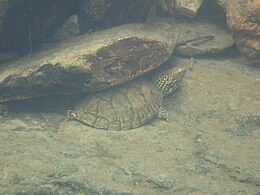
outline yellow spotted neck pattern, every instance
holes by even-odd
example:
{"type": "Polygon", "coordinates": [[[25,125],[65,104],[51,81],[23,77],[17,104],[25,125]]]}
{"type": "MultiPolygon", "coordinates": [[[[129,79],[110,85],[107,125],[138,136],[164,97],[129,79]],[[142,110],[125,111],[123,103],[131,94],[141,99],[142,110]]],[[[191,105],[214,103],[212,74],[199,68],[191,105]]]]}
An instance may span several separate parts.
{"type": "Polygon", "coordinates": [[[184,68],[174,68],[169,71],[159,74],[154,80],[155,84],[161,91],[164,96],[165,96],[171,93],[180,86],[181,81],[185,75],[186,69],[184,68]]]}

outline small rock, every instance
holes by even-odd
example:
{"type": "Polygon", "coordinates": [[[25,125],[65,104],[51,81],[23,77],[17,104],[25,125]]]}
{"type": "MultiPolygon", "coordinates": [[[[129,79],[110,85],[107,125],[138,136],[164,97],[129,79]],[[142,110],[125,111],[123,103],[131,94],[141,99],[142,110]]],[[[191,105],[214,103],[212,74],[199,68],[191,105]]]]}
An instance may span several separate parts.
{"type": "Polygon", "coordinates": [[[196,14],[198,11],[200,7],[203,2],[203,0],[175,0],[175,8],[177,12],[181,15],[182,15],[193,18],[196,14]]]}
{"type": "Polygon", "coordinates": [[[244,1],[236,0],[228,1],[226,8],[227,24],[232,33],[237,46],[241,53],[251,62],[256,62],[256,61],[260,62],[260,16],[260,1],[258,0],[244,1]]]}
{"type": "Polygon", "coordinates": [[[79,24],[78,20],[78,16],[76,14],[71,16],[64,22],[64,23],[60,29],[58,29],[55,35],[55,39],[60,41],[61,40],[66,40],[76,36],[80,34],[79,24]]]}
{"type": "Polygon", "coordinates": [[[160,5],[161,9],[167,12],[172,15],[175,14],[183,15],[188,17],[193,18],[196,14],[198,11],[200,7],[203,2],[203,0],[192,0],[194,1],[188,0],[162,0],[161,2],[160,0],[160,5]]]}

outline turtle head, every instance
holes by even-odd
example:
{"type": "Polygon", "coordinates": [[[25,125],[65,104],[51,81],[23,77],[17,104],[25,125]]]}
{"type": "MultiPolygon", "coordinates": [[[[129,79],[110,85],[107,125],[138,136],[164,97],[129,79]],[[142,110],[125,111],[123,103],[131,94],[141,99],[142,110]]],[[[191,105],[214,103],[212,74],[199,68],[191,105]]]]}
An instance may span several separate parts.
{"type": "Polygon", "coordinates": [[[155,83],[160,90],[161,90],[163,95],[165,96],[171,93],[180,86],[181,81],[185,75],[186,69],[184,68],[181,67],[177,68],[173,68],[170,70],[161,74],[155,78],[155,83]]]}

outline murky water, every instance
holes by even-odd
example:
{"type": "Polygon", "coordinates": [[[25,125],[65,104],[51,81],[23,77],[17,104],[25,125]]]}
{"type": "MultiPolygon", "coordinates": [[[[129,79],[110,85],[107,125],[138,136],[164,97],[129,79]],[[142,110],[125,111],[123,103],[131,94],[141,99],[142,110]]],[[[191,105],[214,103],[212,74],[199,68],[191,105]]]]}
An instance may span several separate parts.
{"type": "Polygon", "coordinates": [[[80,94],[49,96],[7,102],[0,105],[0,194],[148,194],[254,194],[259,194],[260,178],[259,153],[260,139],[260,70],[258,66],[249,66],[243,57],[239,55],[235,49],[231,48],[227,53],[193,58],[192,65],[189,58],[172,56],[160,69],[166,69],[178,66],[186,68],[186,74],[180,87],[173,93],[164,98],[163,105],[169,113],[169,121],[161,120],[156,117],[140,127],[127,131],[108,131],[96,129],[74,120],[67,120],[67,111],[74,108],[79,99],[80,94]]]}

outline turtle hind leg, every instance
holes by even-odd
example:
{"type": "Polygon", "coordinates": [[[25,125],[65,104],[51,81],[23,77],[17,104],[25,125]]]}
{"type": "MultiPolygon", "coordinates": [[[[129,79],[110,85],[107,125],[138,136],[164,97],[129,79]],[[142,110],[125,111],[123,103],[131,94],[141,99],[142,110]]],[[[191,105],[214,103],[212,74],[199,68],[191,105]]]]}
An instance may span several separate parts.
{"type": "Polygon", "coordinates": [[[169,121],[169,116],[167,110],[161,106],[159,108],[157,117],[161,119],[166,119],[164,120],[169,121]]]}
{"type": "Polygon", "coordinates": [[[67,120],[79,120],[77,113],[73,110],[67,110],[67,120]]]}

